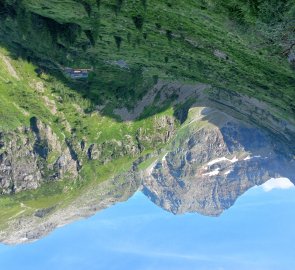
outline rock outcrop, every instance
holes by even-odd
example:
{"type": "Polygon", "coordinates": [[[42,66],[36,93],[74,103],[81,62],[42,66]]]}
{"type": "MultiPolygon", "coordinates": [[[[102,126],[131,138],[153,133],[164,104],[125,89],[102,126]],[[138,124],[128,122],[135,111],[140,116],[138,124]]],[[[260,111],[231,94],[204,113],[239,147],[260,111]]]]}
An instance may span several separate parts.
{"type": "Polygon", "coordinates": [[[43,182],[61,179],[66,176],[74,178],[78,177],[78,162],[73,156],[68,145],[64,142],[62,142],[49,126],[43,123],[36,118],[31,118],[31,128],[20,128],[13,132],[0,132],[0,193],[7,194],[16,193],[24,190],[37,189],[43,182]]]}
{"type": "Polygon", "coordinates": [[[29,137],[30,132],[28,129],[24,129],[17,132],[8,134],[0,133],[0,152],[0,189],[1,193],[8,193],[17,192],[23,190],[33,189],[37,188],[40,184],[42,177],[41,172],[38,167],[38,161],[37,157],[34,152],[34,142],[33,144],[29,137]]]}

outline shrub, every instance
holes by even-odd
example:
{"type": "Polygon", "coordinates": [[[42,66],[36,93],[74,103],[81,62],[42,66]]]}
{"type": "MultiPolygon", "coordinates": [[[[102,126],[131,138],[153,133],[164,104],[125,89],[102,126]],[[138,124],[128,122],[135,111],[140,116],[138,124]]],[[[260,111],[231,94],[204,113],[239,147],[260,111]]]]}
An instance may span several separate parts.
{"type": "Polygon", "coordinates": [[[172,31],[170,30],[166,30],[166,35],[169,41],[172,41],[173,35],[172,36],[172,31]]]}
{"type": "Polygon", "coordinates": [[[159,23],[155,23],[156,28],[159,30],[161,29],[161,24],[159,23]]]}
{"type": "Polygon", "coordinates": [[[90,30],[85,30],[85,32],[84,30],[85,34],[93,47],[94,47],[96,42],[92,31],[90,30]]]}
{"type": "Polygon", "coordinates": [[[142,30],[144,22],[144,19],[142,15],[135,15],[137,16],[133,16],[132,18],[135,25],[138,30],[142,30]]]}
{"type": "Polygon", "coordinates": [[[147,5],[147,0],[141,0],[143,6],[146,11],[147,5]]]}
{"type": "Polygon", "coordinates": [[[127,41],[129,45],[131,42],[131,34],[129,31],[127,34],[127,41]]]}
{"type": "Polygon", "coordinates": [[[114,36],[114,37],[116,44],[117,47],[119,51],[120,49],[123,38],[122,40],[122,37],[118,36],[114,36]]]}

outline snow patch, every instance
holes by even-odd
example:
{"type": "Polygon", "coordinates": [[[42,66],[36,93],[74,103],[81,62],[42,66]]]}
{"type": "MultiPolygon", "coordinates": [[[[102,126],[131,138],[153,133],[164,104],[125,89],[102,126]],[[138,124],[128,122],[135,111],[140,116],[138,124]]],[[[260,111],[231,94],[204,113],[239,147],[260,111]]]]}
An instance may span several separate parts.
{"type": "Polygon", "coordinates": [[[154,169],[157,164],[158,161],[157,160],[155,161],[148,167],[146,171],[148,175],[151,175],[154,169]]]}
{"type": "Polygon", "coordinates": [[[236,163],[235,162],[239,161],[237,157],[235,156],[232,160],[228,160],[232,163],[236,163]]]}
{"type": "MultiPolygon", "coordinates": [[[[248,155],[245,159],[244,157],[244,161],[249,160],[256,158],[257,159],[258,158],[262,158],[262,156],[258,155],[252,157],[248,155]]],[[[268,159],[268,157],[263,157],[263,159],[268,159]]]]}
{"type": "Polygon", "coordinates": [[[163,163],[166,159],[167,154],[168,155],[168,152],[163,156],[162,161],[163,163]]]}
{"type": "Polygon", "coordinates": [[[229,170],[225,172],[224,175],[226,175],[230,174],[233,170],[229,170]]]}
{"type": "Polygon", "coordinates": [[[224,162],[224,161],[234,163],[238,161],[237,157],[236,156],[232,159],[231,160],[225,157],[222,157],[211,161],[206,165],[210,166],[213,165],[217,163],[224,162]]]}
{"type": "Polygon", "coordinates": [[[210,172],[203,174],[203,176],[215,176],[219,174],[220,173],[220,169],[218,168],[216,168],[216,169],[210,172]]]}

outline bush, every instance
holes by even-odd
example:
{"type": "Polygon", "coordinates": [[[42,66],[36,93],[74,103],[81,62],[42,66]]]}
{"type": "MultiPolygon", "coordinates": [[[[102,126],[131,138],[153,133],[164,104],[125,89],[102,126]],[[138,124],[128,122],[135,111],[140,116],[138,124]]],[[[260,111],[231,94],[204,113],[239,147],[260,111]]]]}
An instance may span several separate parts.
{"type": "Polygon", "coordinates": [[[156,28],[159,30],[161,29],[161,24],[159,23],[155,23],[156,28]]]}
{"type": "Polygon", "coordinates": [[[137,16],[133,16],[132,18],[135,25],[138,30],[142,30],[144,22],[144,19],[142,15],[135,15],[137,16]]]}
{"type": "Polygon", "coordinates": [[[147,5],[147,0],[141,0],[143,6],[146,11],[147,5]]]}
{"type": "Polygon", "coordinates": [[[172,41],[173,35],[171,30],[166,30],[166,35],[168,40],[171,41],[172,41]]]}
{"type": "Polygon", "coordinates": [[[117,47],[119,51],[120,49],[123,38],[122,40],[122,37],[118,36],[114,36],[114,37],[116,44],[117,47]]]}

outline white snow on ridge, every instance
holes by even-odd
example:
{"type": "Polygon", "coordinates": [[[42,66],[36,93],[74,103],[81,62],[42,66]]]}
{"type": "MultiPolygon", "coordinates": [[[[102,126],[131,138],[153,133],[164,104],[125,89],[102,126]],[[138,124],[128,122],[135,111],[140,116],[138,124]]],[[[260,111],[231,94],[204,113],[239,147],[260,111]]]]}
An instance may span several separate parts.
{"type": "Polygon", "coordinates": [[[203,176],[215,176],[219,174],[220,170],[221,169],[217,168],[216,169],[210,172],[203,174],[203,176]]]}
{"type": "Polygon", "coordinates": [[[211,161],[206,165],[210,166],[213,165],[217,163],[224,162],[224,161],[234,163],[238,161],[238,159],[236,157],[236,156],[231,160],[225,157],[222,157],[211,161]]]}
{"type": "MultiPolygon", "coordinates": [[[[208,170],[210,166],[211,166],[218,163],[223,162],[227,162],[234,163],[240,160],[235,156],[233,159],[229,159],[225,157],[218,158],[211,161],[207,163],[207,165],[203,167],[206,170],[208,170]]],[[[203,176],[215,176],[219,174],[220,172],[220,168],[219,168],[214,169],[214,170],[207,173],[203,174],[203,176]]],[[[229,174],[231,171],[231,170],[227,172],[226,171],[225,175],[229,174]]]]}
{"type": "Polygon", "coordinates": [[[223,158],[219,158],[211,161],[206,165],[210,166],[220,162],[227,161],[229,160],[225,157],[221,157],[223,158]]]}
{"type": "Polygon", "coordinates": [[[232,163],[234,163],[240,160],[235,156],[232,160],[228,160],[232,163]]]}
{"type": "Polygon", "coordinates": [[[287,178],[272,178],[266,182],[262,185],[261,186],[265,192],[268,192],[274,189],[290,189],[295,187],[293,183],[287,178]]]}
{"type": "Polygon", "coordinates": [[[250,160],[255,158],[258,159],[259,158],[268,159],[268,157],[263,157],[259,155],[253,156],[248,155],[245,159],[244,157],[244,161],[250,160]]]}
{"type": "Polygon", "coordinates": [[[163,163],[165,161],[168,154],[168,152],[163,156],[162,161],[163,163]]]}
{"type": "Polygon", "coordinates": [[[155,161],[148,167],[146,171],[148,174],[149,175],[151,175],[153,171],[155,166],[156,166],[157,162],[157,160],[155,161]]]}
{"type": "Polygon", "coordinates": [[[227,175],[231,173],[232,171],[233,173],[233,170],[229,170],[225,172],[224,175],[227,175]]]}

